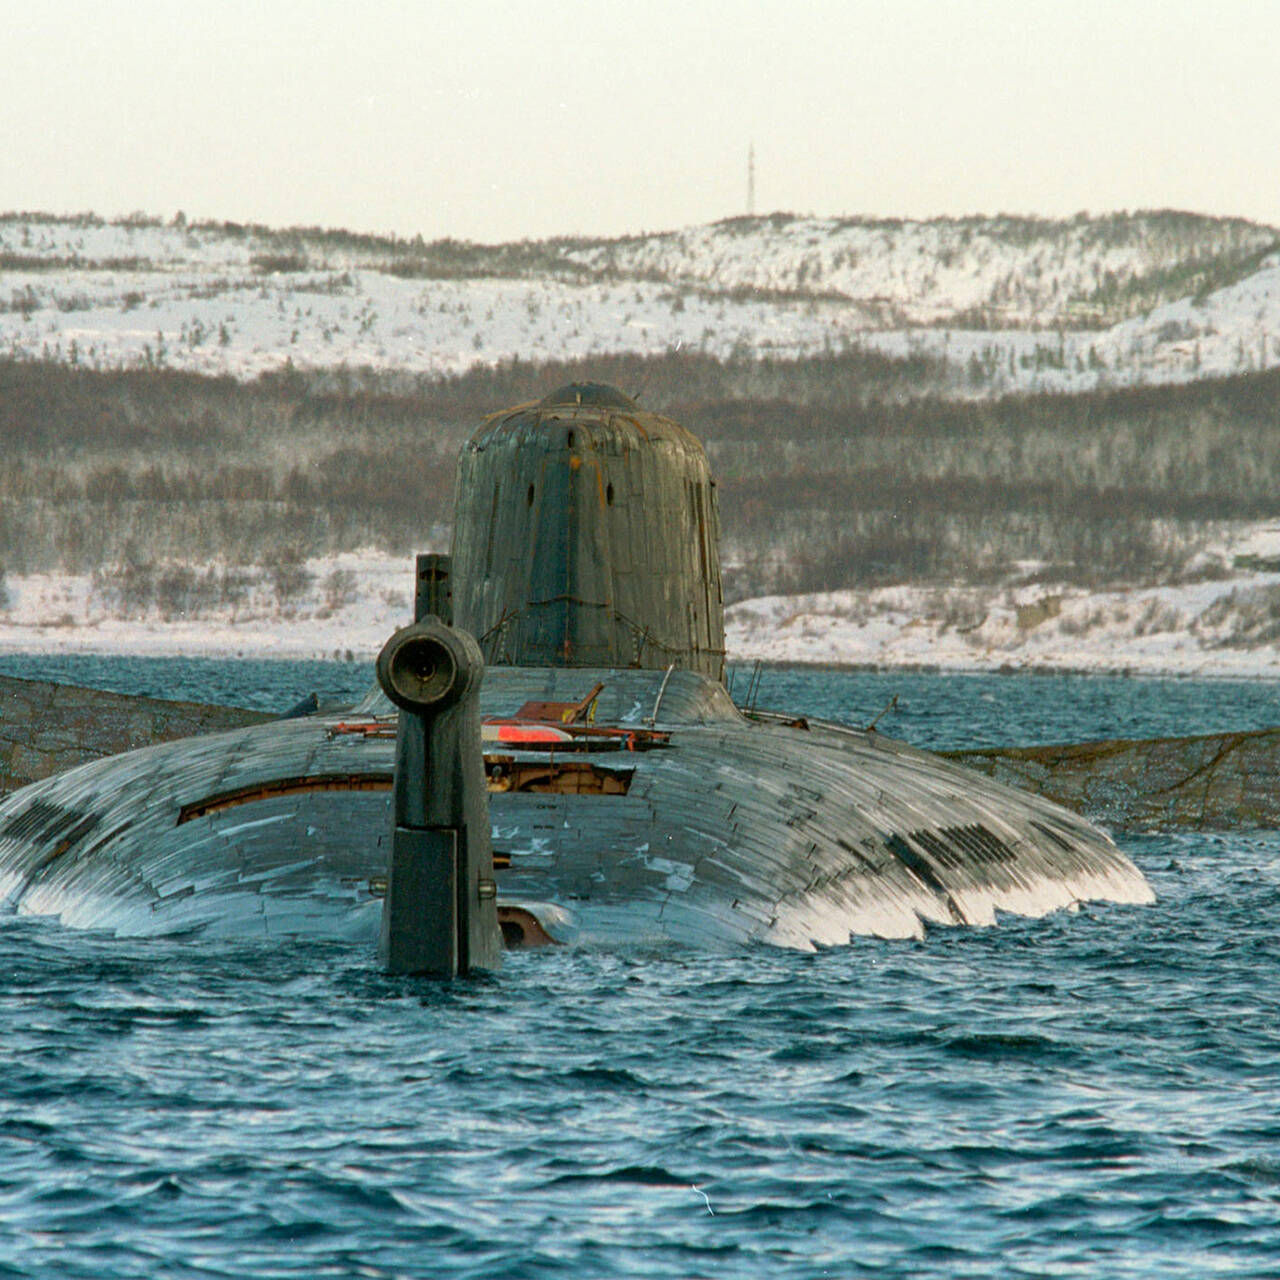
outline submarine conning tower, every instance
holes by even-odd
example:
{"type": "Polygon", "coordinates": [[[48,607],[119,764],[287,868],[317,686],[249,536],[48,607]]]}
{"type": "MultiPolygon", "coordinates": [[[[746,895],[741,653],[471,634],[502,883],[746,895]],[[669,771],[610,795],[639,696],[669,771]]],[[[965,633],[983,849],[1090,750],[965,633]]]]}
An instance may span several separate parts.
{"type": "Polygon", "coordinates": [[[646,411],[613,386],[572,382],[541,399],[489,417],[462,450],[458,463],[452,569],[455,624],[477,635],[487,663],[532,666],[681,668],[722,680],[724,671],[723,600],[718,550],[719,524],[714,484],[701,442],[674,421],[646,411]]]}

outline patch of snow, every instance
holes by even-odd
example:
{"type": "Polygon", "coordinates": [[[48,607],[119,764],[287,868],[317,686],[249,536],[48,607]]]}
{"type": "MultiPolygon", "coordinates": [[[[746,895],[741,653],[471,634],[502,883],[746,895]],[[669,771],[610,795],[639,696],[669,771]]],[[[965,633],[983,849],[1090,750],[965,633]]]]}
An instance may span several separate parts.
{"type": "MultiPolygon", "coordinates": [[[[150,656],[193,655],[372,660],[395,629],[411,621],[414,584],[412,561],[373,550],[305,561],[313,580],[307,590],[281,604],[262,582],[238,605],[207,608],[164,619],[154,605],[132,617],[106,599],[90,575],[7,575],[8,606],[0,609],[0,652],[136,654],[150,656]],[[347,576],[341,602],[330,599],[325,588],[336,572],[347,576]]],[[[193,566],[201,572],[226,566],[193,566]]],[[[261,571],[247,568],[246,574],[257,579],[261,571]]]]}
{"type": "MultiPolygon", "coordinates": [[[[1224,579],[1182,585],[1094,592],[1071,586],[904,586],[748,599],[725,610],[730,661],[994,671],[1067,670],[1103,673],[1280,678],[1280,570],[1241,570],[1224,579]]],[[[246,602],[164,620],[153,607],[140,616],[126,616],[108,603],[89,576],[9,575],[9,608],[0,610],[0,652],[114,653],[151,655],[268,656],[372,661],[390,634],[412,617],[413,565],[404,558],[371,551],[306,561],[313,580],[308,590],[281,606],[262,583],[246,602]],[[336,609],[323,588],[336,571],[349,575],[347,596],[336,609]]],[[[1227,547],[1271,547],[1275,529],[1260,525],[1227,547]]]]}

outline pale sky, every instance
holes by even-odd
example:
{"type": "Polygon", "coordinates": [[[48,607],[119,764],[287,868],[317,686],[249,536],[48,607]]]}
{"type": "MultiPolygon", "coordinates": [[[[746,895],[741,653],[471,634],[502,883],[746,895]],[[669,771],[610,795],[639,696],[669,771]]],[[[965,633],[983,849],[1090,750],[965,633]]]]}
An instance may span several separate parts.
{"type": "Polygon", "coordinates": [[[1006,212],[1051,216],[1168,206],[1280,224],[1280,0],[535,0],[0,0],[5,49],[0,85],[0,209],[210,218],[490,241],[579,233],[612,235],[698,224],[747,211],[747,147],[756,148],[756,211],[916,217],[1006,212]]]}

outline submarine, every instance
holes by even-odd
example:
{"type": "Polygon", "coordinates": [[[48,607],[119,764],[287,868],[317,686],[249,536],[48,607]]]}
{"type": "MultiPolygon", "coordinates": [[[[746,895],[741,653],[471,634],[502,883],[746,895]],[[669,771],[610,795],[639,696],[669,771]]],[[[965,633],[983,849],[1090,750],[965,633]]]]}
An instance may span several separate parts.
{"type": "MultiPolygon", "coordinates": [[[[431,614],[473,636],[485,663],[478,698],[498,922],[506,946],[676,943],[720,948],[760,942],[805,950],[846,943],[855,935],[919,938],[930,925],[993,925],[1001,913],[1037,916],[1090,901],[1147,904],[1155,899],[1142,873],[1099,827],[1053,803],[876,732],[809,717],[742,710],[727,691],[717,495],[703,447],[690,432],[605,384],[577,383],[485,419],[460,452],[451,554],[419,558],[419,596],[431,614]]],[[[386,894],[398,710],[378,684],[355,706],[156,744],[80,765],[18,789],[0,802],[0,902],[7,911],[130,936],[169,934],[376,939],[386,894]]]]}

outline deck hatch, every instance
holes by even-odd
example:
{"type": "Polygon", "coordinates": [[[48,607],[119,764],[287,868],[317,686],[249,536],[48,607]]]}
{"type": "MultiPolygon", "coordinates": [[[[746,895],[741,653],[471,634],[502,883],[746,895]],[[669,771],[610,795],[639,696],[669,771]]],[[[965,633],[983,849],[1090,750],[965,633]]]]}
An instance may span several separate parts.
{"type": "Polygon", "coordinates": [[[394,775],[383,772],[365,772],[356,774],[316,774],[273,779],[215,794],[181,807],[177,825],[227,809],[248,803],[302,793],[370,791],[390,792],[394,775]]]}
{"type": "Polygon", "coordinates": [[[627,795],[635,769],[609,768],[583,761],[518,761],[511,757],[485,756],[485,767],[489,793],[544,793],[574,795],[627,795]]]}

